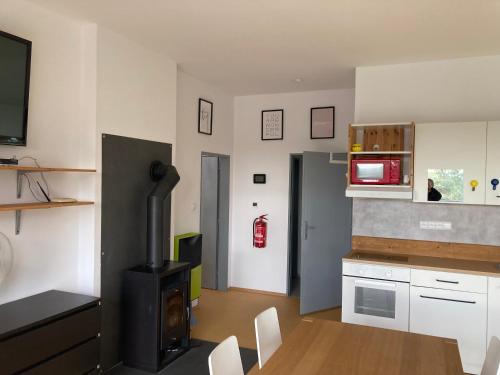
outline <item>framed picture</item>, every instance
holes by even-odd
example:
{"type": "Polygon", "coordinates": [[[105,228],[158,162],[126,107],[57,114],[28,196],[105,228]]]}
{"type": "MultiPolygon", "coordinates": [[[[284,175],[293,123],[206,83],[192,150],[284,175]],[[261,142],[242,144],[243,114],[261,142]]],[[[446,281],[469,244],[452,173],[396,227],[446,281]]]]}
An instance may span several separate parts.
{"type": "Polygon", "coordinates": [[[283,140],[283,109],[277,110],[262,110],[262,123],[261,140],[283,140]]]}
{"type": "Polygon", "coordinates": [[[310,139],[323,139],[334,138],[335,112],[335,107],[331,106],[332,107],[323,107],[311,108],[310,123],[310,139]]]}
{"type": "Polygon", "coordinates": [[[209,101],[199,98],[198,125],[198,132],[203,134],[212,135],[212,131],[213,109],[213,103],[209,101]]]}

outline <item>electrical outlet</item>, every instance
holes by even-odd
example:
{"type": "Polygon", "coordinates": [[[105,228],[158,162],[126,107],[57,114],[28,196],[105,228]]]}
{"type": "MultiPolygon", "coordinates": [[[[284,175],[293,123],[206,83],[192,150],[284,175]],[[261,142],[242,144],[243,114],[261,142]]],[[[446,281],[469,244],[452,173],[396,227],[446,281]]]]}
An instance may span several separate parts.
{"type": "Polygon", "coordinates": [[[431,221],[420,221],[420,229],[429,230],[451,230],[452,228],[452,224],[451,222],[431,221]]]}

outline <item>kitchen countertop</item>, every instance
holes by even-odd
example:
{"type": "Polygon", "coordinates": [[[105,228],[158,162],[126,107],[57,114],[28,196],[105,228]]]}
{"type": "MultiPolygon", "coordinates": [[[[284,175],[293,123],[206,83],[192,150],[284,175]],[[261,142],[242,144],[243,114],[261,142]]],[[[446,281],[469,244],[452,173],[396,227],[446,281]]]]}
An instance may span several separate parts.
{"type": "Polygon", "coordinates": [[[424,269],[448,272],[456,272],[489,276],[493,276],[500,277],[500,264],[497,262],[479,261],[459,259],[444,258],[423,256],[409,255],[390,253],[377,252],[358,250],[353,250],[342,259],[353,262],[400,266],[417,269],[424,269]]]}

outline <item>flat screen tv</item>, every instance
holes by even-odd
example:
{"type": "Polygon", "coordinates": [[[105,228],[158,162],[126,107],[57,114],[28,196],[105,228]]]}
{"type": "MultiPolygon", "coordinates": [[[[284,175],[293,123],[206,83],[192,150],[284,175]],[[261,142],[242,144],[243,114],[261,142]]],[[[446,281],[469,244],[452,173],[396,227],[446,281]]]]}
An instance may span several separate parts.
{"type": "Polygon", "coordinates": [[[0,31],[0,145],[14,145],[25,146],[27,139],[28,106],[31,56],[31,42],[13,35],[0,31]]]}

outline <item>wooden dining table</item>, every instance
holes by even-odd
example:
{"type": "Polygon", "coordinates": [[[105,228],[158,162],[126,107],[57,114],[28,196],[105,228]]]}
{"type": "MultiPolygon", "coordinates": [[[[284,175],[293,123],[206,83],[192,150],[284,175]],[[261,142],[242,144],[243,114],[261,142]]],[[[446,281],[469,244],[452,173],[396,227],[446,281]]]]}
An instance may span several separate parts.
{"type": "Polygon", "coordinates": [[[456,340],[404,332],[316,319],[303,319],[293,331],[285,338],[283,343],[259,371],[258,364],[250,370],[249,375],[295,375],[323,374],[336,375],[464,375],[456,340]]]}

